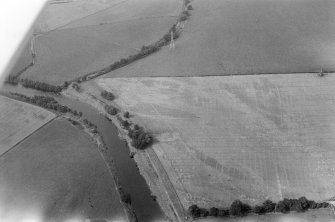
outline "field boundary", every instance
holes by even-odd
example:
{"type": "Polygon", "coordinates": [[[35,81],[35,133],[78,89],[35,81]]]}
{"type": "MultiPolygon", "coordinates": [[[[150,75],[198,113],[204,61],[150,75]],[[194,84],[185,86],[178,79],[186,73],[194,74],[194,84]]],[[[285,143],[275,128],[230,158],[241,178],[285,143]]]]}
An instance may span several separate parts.
{"type": "MultiPolygon", "coordinates": [[[[56,116],[50,120],[32,132],[28,135],[23,138],[21,138],[23,139],[19,141],[10,148],[0,155],[0,159],[1,158],[9,152],[15,148],[23,142],[29,137],[36,133],[37,133],[37,131],[41,129],[45,126],[48,125],[58,117],[56,116]]],[[[28,103],[26,104],[30,104],[30,105],[32,104],[28,103]]]]}

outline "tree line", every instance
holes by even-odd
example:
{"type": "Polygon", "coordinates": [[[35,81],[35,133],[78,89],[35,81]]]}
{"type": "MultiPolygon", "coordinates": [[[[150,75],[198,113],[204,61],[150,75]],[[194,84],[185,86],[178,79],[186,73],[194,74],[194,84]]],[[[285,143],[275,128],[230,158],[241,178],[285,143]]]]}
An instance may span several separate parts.
{"type": "Polygon", "coordinates": [[[285,198],[277,203],[272,202],[271,200],[267,200],[260,205],[257,205],[253,207],[239,200],[233,201],[229,208],[223,208],[219,209],[215,207],[210,208],[209,210],[204,208],[200,208],[196,205],[190,206],[188,210],[190,214],[193,218],[196,218],[210,216],[218,217],[239,216],[244,216],[250,213],[263,214],[275,212],[286,213],[293,211],[301,212],[305,211],[309,209],[314,209],[325,208],[329,206],[327,202],[318,203],[312,200],[309,200],[305,197],[301,197],[298,199],[289,199],[285,198]]]}
{"type": "Polygon", "coordinates": [[[42,82],[32,80],[28,79],[21,79],[20,81],[23,87],[28,88],[30,88],[45,92],[51,92],[59,94],[62,90],[62,87],[60,86],[56,86],[42,82]]]}
{"type": "Polygon", "coordinates": [[[23,100],[23,101],[37,105],[44,108],[56,111],[63,113],[67,113],[67,112],[77,116],[82,117],[83,113],[79,111],[79,112],[68,107],[69,106],[59,104],[57,100],[50,96],[43,96],[35,95],[32,97],[27,96],[22,94],[16,93],[11,93],[11,94],[16,96],[23,100]]]}
{"type": "Polygon", "coordinates": [[[149,146],[153,143],[153,136],[142,127],[137,124],[133,124],[129,121],[127,120],[130,116],[129,112],[125,112],[123,116],[124,116],[125,120],[121,118],[118,114],[117,118],[119,121],[122,127],[126,130],[128,135],[131,140],[131,145],[137,149],[143,150],[149,146]]]}
{"type": "MultiPolygon", "coordinates": [[[[74,80],[78,83],[85,81],[110,72],[125,66],[137,60],[141,59],[158,51],[162,47],[170,43],[171,39],[171,33],[172,31],[174,40],[178,39],[180,35],[180,33],[178,29],[177,28],[177,24],[174,24],[163,37],[156,42],[152,44],[145,46],[145,45],[141,47],[141,50],[137,53],[121,59],[106,67],[100,70],[89,73],[85,75],[74,80]]],[[[190,15],[189,10],[193,9],[191,5],[189,5],[190,1],[184,1],[185,9],[180,15],[178,19],[177,23],[187,20],[190,15]]],[[[64,85],[68,85],[67,81],[64,85]]]]}

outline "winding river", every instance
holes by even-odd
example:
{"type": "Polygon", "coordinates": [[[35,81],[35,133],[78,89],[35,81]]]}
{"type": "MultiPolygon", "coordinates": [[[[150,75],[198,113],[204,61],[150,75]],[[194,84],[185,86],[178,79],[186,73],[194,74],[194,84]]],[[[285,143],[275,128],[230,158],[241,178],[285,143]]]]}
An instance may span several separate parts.
{"type": "Polygon", "coordinates": [[[98,131],[101,133],[108,148],[107,153],[108,156],[112,156],[117,173],[118,178],[124,191],[130,194],[132,203],[132,207],[139,222],[163,221],[165,217],[157,202],[152,199],[150,190],[144,179],[140,174],[135,161],[129,157],[129,150],[126,143],[119,137],[117,128],[102,115],[98,113],[95,109],[88,105],[77,101],[62,97],[57,99],[61,104],[69,106],[72,109],[83,112],[83,117],[98,126],[98,131]]]}

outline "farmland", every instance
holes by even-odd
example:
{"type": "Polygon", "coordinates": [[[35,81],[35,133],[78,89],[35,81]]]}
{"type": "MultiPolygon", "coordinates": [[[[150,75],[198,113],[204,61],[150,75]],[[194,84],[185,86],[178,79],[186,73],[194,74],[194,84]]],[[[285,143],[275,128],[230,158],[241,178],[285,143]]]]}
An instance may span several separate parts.
{"type": "Polygon", "coordinates": [[[48,122],[56,116],[54,114],[44,109],[29,104],[14,100],[8,98],[3,96],[0,96],[0,154],[1,155],[10,149],[15,145],[48,122]]]}
{"type": "Polygon", "coordinates": [[[335,34],[335,17],[332,13],[335,9],[335,2],[331,0],[320,1],[316,0],[307,0],[303,1],[297,0],[288,1],[268,0],[214,0],[202,1],[192,1],[193,8],[190,19],[186,22],[184,30],[181,36],[176,42],[176,50],[171,50],[167,47],[154,55],[108,74],[108,77],[171,76],[196,76],[242,74],[267,73],[293,73],[314,72],[320,70],[320,66],[329,71],[334,71],[335,58],[334,53],[335,46],[333,42],[335,34]]]}
{"type": "Polygon", "coordinates": [[[335,222],[334,218],[333,213],[330,209],[327,209],[323,210],[314,210],[303,213],[292,213],[288,215],[277,214],[258,216],[251,216],[240,218],[221,219],[217,218],[209,218],[196,220],[194,221],[201,222],[255,222],[308,222],[313,222],[317,221],[328,222],[335,222]]]}
{"type": "Polygon", "coordinates": [[[34,46],[34,50],[36,54],[36,62],[34,66],[22,74],[22,77],[58,85],[90,72],[98,70],[139,51],[142,46],[150,44],[161,38],[172,25],[176,22],[181,6],[181,1],[177,0],[159,1],[147,0],[143,1],[135,0],[125,0],[123,1],[111,1],[115,4],[109,4],[101,5],[103,1],[97,1],[95,12],[93,6],[86,6],[93,4],[85,1],[76,1],[72,3],[54,4],[48,5],[36,24],[35,31],[38,35],[35,37],[34,46]],[[78,13],[74,18],[71,13],[75,14],[77,10],[85,10],[73,8],[72,4],[79,4],[82,2],[82,8],[91,8],[84,13],[78,13]],[[62,8],[66,11],[64,13],[54,14],[62,8]],[[92,14],[86,14],[91,10],[92,14]]]}
{"type": "Polygon", "coordinates": [[[103,221],[107,220],[120,221],[126,221],[125,214],[116,189],[114,181],[95,145],[85,134],[65,120],[57,119],[44,127],[25,140],[5,155],[0,158],[0,215],[1,221],[25,221],[26,218],[36,222],[43,221],[84,221],[87,217],[95,221],[103,221]]]}
{"type": "Polygon", "coordinates": [[[296,198],[302,196],[319,201],[332,197],[334,193],[334,164],[335,154],[333,150],[334,144],[334,89],[335,77],[331,75],[321,78],[314,74],[276,74],[270,75],[217,77],[135,78],[120,78],[100,79],[95,81],[104,89],[113,92],[116,96],[115,102],[124,110],[134,114],[134,121],[144,126],[153,133],[159,142],[154,144],[153,148],[168,174],[185,208],[193,204],[205,207],[218,206],[227,206],[235,199],[240,199],[251,204],[256,204],[269,198],[275,202],[285,197],[296,198]]]}

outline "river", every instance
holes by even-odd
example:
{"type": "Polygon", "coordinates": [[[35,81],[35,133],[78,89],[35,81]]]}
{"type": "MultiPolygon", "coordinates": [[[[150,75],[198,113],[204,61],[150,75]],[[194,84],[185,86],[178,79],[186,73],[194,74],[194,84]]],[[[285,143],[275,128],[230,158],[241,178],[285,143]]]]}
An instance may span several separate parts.
{"type": "Polygon", "coordinates": [[[129,157],[129,150],[126,143],[119,137],[117,128],[101,114],[100,114],[92,107],[86,104],[73,100],[62,97],[56,99],[62,104],[68,106],[72,109],[83,112],[83,117],[98,126],[98,130],[103,137],[108,149],[106,154],[112,156],[119,180],[124,191],[130,194],[132,203],[132,207],[137,217],[140,222],[163,221],[165,217],[157,202],[152,199],[150,190],[144,179],[141,175],[134,160],[129,157]]]}

